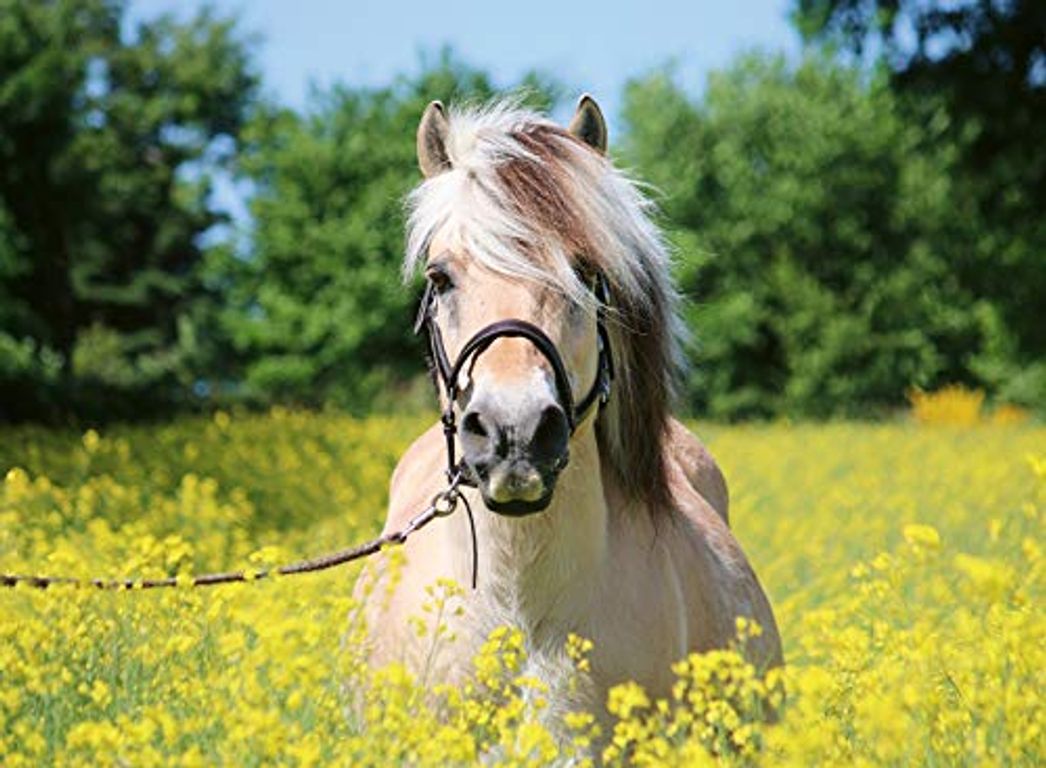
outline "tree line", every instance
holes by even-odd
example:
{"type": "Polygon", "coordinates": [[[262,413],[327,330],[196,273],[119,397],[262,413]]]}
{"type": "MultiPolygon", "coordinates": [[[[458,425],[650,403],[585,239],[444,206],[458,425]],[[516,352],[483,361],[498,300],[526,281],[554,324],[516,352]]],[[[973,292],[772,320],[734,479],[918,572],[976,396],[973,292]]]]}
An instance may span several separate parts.
{"type": "MultiPolygon", "coordinates": [[[[382,88],[329,87],[298,112],[263,97],[251,36],[235,21],[206,10],[183,22],[164,16],[128,28],[124,3],[107,0],[0,1],[0,420],[90,421],[157,416],[230,404],[333,406],[359,411],[400,404],[421,372],[422,348],[409,329],[416,293],[400,285],[404,194],[418,181],[412,135],[429,100],[486,99],[501,91],[486,74],[447,53],[382,88]],[[215,183],[225,177],[249,188],[250,223],[244,232],[233,230],[215,203],[215,183]]],[[[894,0],[797,0],[793,17],[806,42],[800,61],[766,53],[745,55],[712,76],[701,95],[690,94],[666,68],[628,82],[615,160],[655,187],[663,224],[673,243],[693,342],[684,407],[717,418],[876,416],[902,405],[907,391],[953,383],[981,387],[997,400],[1046,410],[1046,152],[1046,17],[1039,3],[934,5],[894,0]]],[[[539,108],[556,104],[573,89],[533,74],[514,84],[539,108]]]]}

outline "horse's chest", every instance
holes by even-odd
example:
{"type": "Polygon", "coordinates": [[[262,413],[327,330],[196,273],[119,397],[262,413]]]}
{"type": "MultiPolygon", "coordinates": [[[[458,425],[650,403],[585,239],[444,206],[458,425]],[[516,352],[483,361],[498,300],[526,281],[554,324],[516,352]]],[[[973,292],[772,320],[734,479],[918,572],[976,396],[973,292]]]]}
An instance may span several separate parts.
{"type": "Polygon", "coordinates": [[[501,655],[501,668],[508,672],[508,661],[513,665],[512,677],[536,682],[541,699],[548,701],[550,708],[565,711],[588,705],[592,686],[586,675],[580,673],[566,649],[571,623],[563,621],[551,612],[537,614],[530,612],[516,600],[487,600],[478,601],[462,614],[461,636],[473,653],[501,655]]]}

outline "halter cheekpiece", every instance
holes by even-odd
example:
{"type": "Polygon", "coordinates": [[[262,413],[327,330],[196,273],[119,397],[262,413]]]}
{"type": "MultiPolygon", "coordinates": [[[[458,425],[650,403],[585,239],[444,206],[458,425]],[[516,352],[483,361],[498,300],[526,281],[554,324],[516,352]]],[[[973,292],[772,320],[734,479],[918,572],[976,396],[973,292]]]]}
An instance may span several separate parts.
{"type": "Polygon", "coordinates": [[[598,362],[596,378],[586,395],[575,405],[566,368],[553,341],[536,325],[520,319],[508,319],[495,322],[480,329],[463,346],[454,362],[448,357],[435,316],[435,288],[431,281],[427,281],[414,328],[415,333],[426,331],[436,375],[443,383],[447,396],[441,419],[447,447],[447,473],[449,479],[459,478],[461,484],[472,484],[463,465],[455,459],[455,439],[457,428],[454,406],[460,391],[458,383],[461,372],[470,365],[499,338],[523,338],[532,343],[548,362],[554,375],[557,400],[566,416],[571,435],[597,404],[602,408],[608,401],[614,376],[612,351],[604,317],[609,303],[609,287],[604,274],[598,272],[592,290],[598,302],[596,322],[597,326],[598,362]]]}

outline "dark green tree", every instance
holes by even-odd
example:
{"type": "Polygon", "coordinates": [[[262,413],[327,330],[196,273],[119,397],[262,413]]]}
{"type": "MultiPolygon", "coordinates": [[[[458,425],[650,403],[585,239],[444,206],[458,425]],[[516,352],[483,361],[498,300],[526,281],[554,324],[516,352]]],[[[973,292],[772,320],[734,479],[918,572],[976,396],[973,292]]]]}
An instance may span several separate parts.
{"type": "Polygon", "coordinates": [[[907,122],[887,84],[816,55],[793,67],[782,59],[749,56],[711,78],[701,101],[691,101],[666,73],[631,83],[626,92],[627,156],[663,193],[664,212],[679,251],[681,284],[691,303],[690,324],[698,342],[689,400],[698,411],[729,418],[783,414],[828,415],[871,415],[902,403],[907,388],[951,381],[976,382],[969,360],[987,348],[981,317],[992,315],[990,304],[979,305],[954,274],[950,263],[965,245],[961,224],[964,202],[955,196],[951,173],[955,149],[941,138],[942,125],[924,127],[907,122]]]}
{"type": "Polygon", "coordinates": [[[970,247],[951,266],[971,292],[990,299],[1000,316],[991,319],[994,352],[977,364],[979,372],[1007,398],[1046,408],[1046,323],[1041,319],[1046,302],[1046,113],[1046,4],[1036,0],[966,0],[946,3],[911,0],[795,0],[795,19],[807,40],[823,42],[883,64],[907,114],[915,121],[928,124],[943,105],[947,119],[943,135],[958,151],[953,177],[958,194],[973,200],[975,206],[963,212],[970,247]]]}
{"type": "Polygon", "coordinates": [[[213,173],[229,160],[256,87],[248,47],[233,22],[204,11],[182,24],[167,16],[141,24],[127,36],[120,34],[125,3],[102,0],[0,0],[0,419],[62,415],[74,410],[84,415],[131,415],[168,404],[192,382],[191,346],[193,309],[204,294],[199,272],[202,235],[223,219],[209,203],[213,173]]]}
{"type": "MultiPolygon", "coordinates": [[[[404,288],[399,274],[404,244],[404,197],[420,180],[415,151],[415,132],[422,112],[432,98],[448,102],[489,99],[496,91],[487,76],[458,62],[446,52],[415,78],[401,78],[389,87],[376,89],[337,87],[315,95],[305,115],[276,107],[261,111],[248,127],[239,169],[255,190],[251,203],[254,225],[242,257],[227,246],[212,253],[212,275],[216,285],[226,285],[230,301],[221,314],[223,331],[232,340],[247,396],[255,401],[316,405],[330,403],[354,410],[395,403],[402,384],[418,377],[424,348],[410,333],[418,293],[404,288]]],[[[554,89],[535,76],[522,83],[531,99],[547,106],[554,89]]]]}

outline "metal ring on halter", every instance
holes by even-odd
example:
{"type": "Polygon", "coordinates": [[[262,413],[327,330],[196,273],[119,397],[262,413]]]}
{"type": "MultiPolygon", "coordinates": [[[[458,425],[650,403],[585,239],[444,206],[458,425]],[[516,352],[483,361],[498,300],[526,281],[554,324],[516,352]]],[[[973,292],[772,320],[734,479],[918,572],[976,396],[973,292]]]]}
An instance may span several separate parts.
{"type": "Polygon", "coordinates": [[[449,515],[456,509],[458,501],[460,497],[457,489],[450,489],[436,493],[431,502],[431,506],[437,516],[442,517],[449,515]]]}

